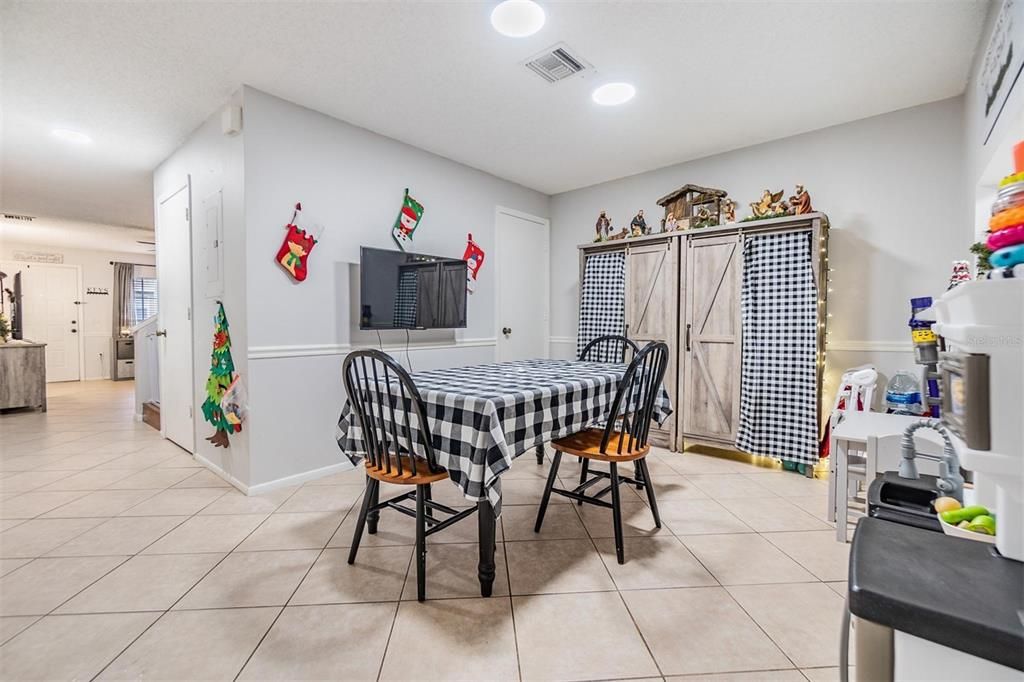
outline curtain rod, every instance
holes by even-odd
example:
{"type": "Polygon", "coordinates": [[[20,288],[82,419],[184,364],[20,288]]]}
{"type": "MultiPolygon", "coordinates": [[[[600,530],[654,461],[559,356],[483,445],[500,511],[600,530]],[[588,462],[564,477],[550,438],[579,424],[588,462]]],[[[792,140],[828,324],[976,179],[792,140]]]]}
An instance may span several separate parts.
{"type": "Polygon", "coordinates": [[[129,262],[113,261],[109,261],[109,264],[121,263],[134,265],[146,267],[155,267],[155,264],[149,263],[135,263],[129,262]]]}

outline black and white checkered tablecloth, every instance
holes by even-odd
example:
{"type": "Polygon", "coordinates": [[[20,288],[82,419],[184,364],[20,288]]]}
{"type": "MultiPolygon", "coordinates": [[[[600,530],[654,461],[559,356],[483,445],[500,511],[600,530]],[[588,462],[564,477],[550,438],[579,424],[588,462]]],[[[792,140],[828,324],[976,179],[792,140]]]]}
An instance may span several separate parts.
{"type": "MultiPolygon", "coordinates": [[[[607,418],[627,365],[559,360],[538,359],[419,372],[412,375],[424,401],[438,463],[448,471],[451,479],[470,501],[489,500],[498,515],[501,510],[500,474],[509,468],[514,458],[540,444],[575,433],[600,423],[607,418]]],[[[360,425],[354,421],[350,404],[346,401],[339,421],[337,439],[340,448],[356,463],[365,452],[360,425]]],[[[672,412],[669,396],[662,386],[655,406],[654,419],[661,424],[672,412]]]]}

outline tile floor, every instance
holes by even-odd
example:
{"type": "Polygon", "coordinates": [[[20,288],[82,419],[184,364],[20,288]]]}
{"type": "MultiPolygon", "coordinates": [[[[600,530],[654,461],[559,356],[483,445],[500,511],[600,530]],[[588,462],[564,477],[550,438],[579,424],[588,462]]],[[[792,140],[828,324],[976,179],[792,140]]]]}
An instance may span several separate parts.
{"type": "MultiPolygon", "coordinates": [[[[363,482],[357,470],[252,498],[238,493],[152,430],[132,420],[131,383],[52,384],[49,412],[0,415],[0,679],[99,679],[604,680],[608,679],[837,680],[838,640],[848,553],[824,519],[826,482],[707,454],[657,452],[649,461],[661,501],[664,529],[655,530],[644,497],[625,489],[626,566],[615,563],[609,511],[554,499],[540,536],[531,531],[547,467],[538,467],[533,456],[520,457],[505,478],[505,506],[499,529],[498,574],[492,599],[478,598],[476,524],[469,520],[433,537],[428,556],[428,603],[416,603],[411,518],[385,512],[378,535],[365,537],[355,567],[345,561],[363,482]]],[[[435,487],[435,499],[464,505],[454,487],[435,487]]],[[[575,462],[562,465],[566,480],[575,476],[575,462]]]]}

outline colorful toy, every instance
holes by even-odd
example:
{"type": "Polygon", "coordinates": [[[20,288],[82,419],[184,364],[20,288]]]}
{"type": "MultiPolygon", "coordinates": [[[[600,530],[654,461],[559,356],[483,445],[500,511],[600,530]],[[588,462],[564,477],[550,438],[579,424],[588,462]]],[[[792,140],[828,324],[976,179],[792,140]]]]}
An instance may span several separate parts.
{"type": "Polygon", "coordinates": [[[1009,246],[1024,243],[1024,225],[1019,225],[997,231],[990,234],[987,240],[987,245],[990,250],[994,252],[1009,246]]]}
{"type": "Polygon", "coordinates": [[[1006,247],[992,253],[989,260],[994,268],[1011,268],[1019,264],[1024,263],[1024,244],[1017,244],[1017,245],[1006,247]]]}
{"type": "Polygon", "coordinates": [[[938,363],[938,339],[932,328],[934,320],[919,319],[918,315],[932,306],[933,301],[930,296],[910,299],[912,313],[907,325],[910,325],[916,363],[924,367],[924,383],[926,387],[926,394],[925,401],[930,415],[935,418],[939,417],[939,407],[940,403],[938,363]]]}

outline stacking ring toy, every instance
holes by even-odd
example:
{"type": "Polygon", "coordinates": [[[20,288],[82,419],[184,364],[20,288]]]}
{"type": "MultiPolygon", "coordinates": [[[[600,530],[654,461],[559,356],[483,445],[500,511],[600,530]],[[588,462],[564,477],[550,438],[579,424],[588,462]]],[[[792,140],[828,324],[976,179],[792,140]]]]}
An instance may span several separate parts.
{"type": "Polygon", "coordinates": [[[1019,264],[1024,263],[1024,244],[1017,244],[1017,245],[1006,247],[995,252],[988,258],[993,267],[1002,268],[1010,268],[1019,264]]]}
{"type": "Polygon", "coordinates": [[[1018,206],[1000,212],[990,218],[990,230],[994,232],[1012,226],[1020,224],[1024,224],[1024,206],[1018,206]]]}
{"type": "Polygon", "coordinates": [[[990,250],[994,252],[1009,246],[1024,243],[1024,225],[1016,225],[990,234],[987,240],[987,245],[990,250]]]}

